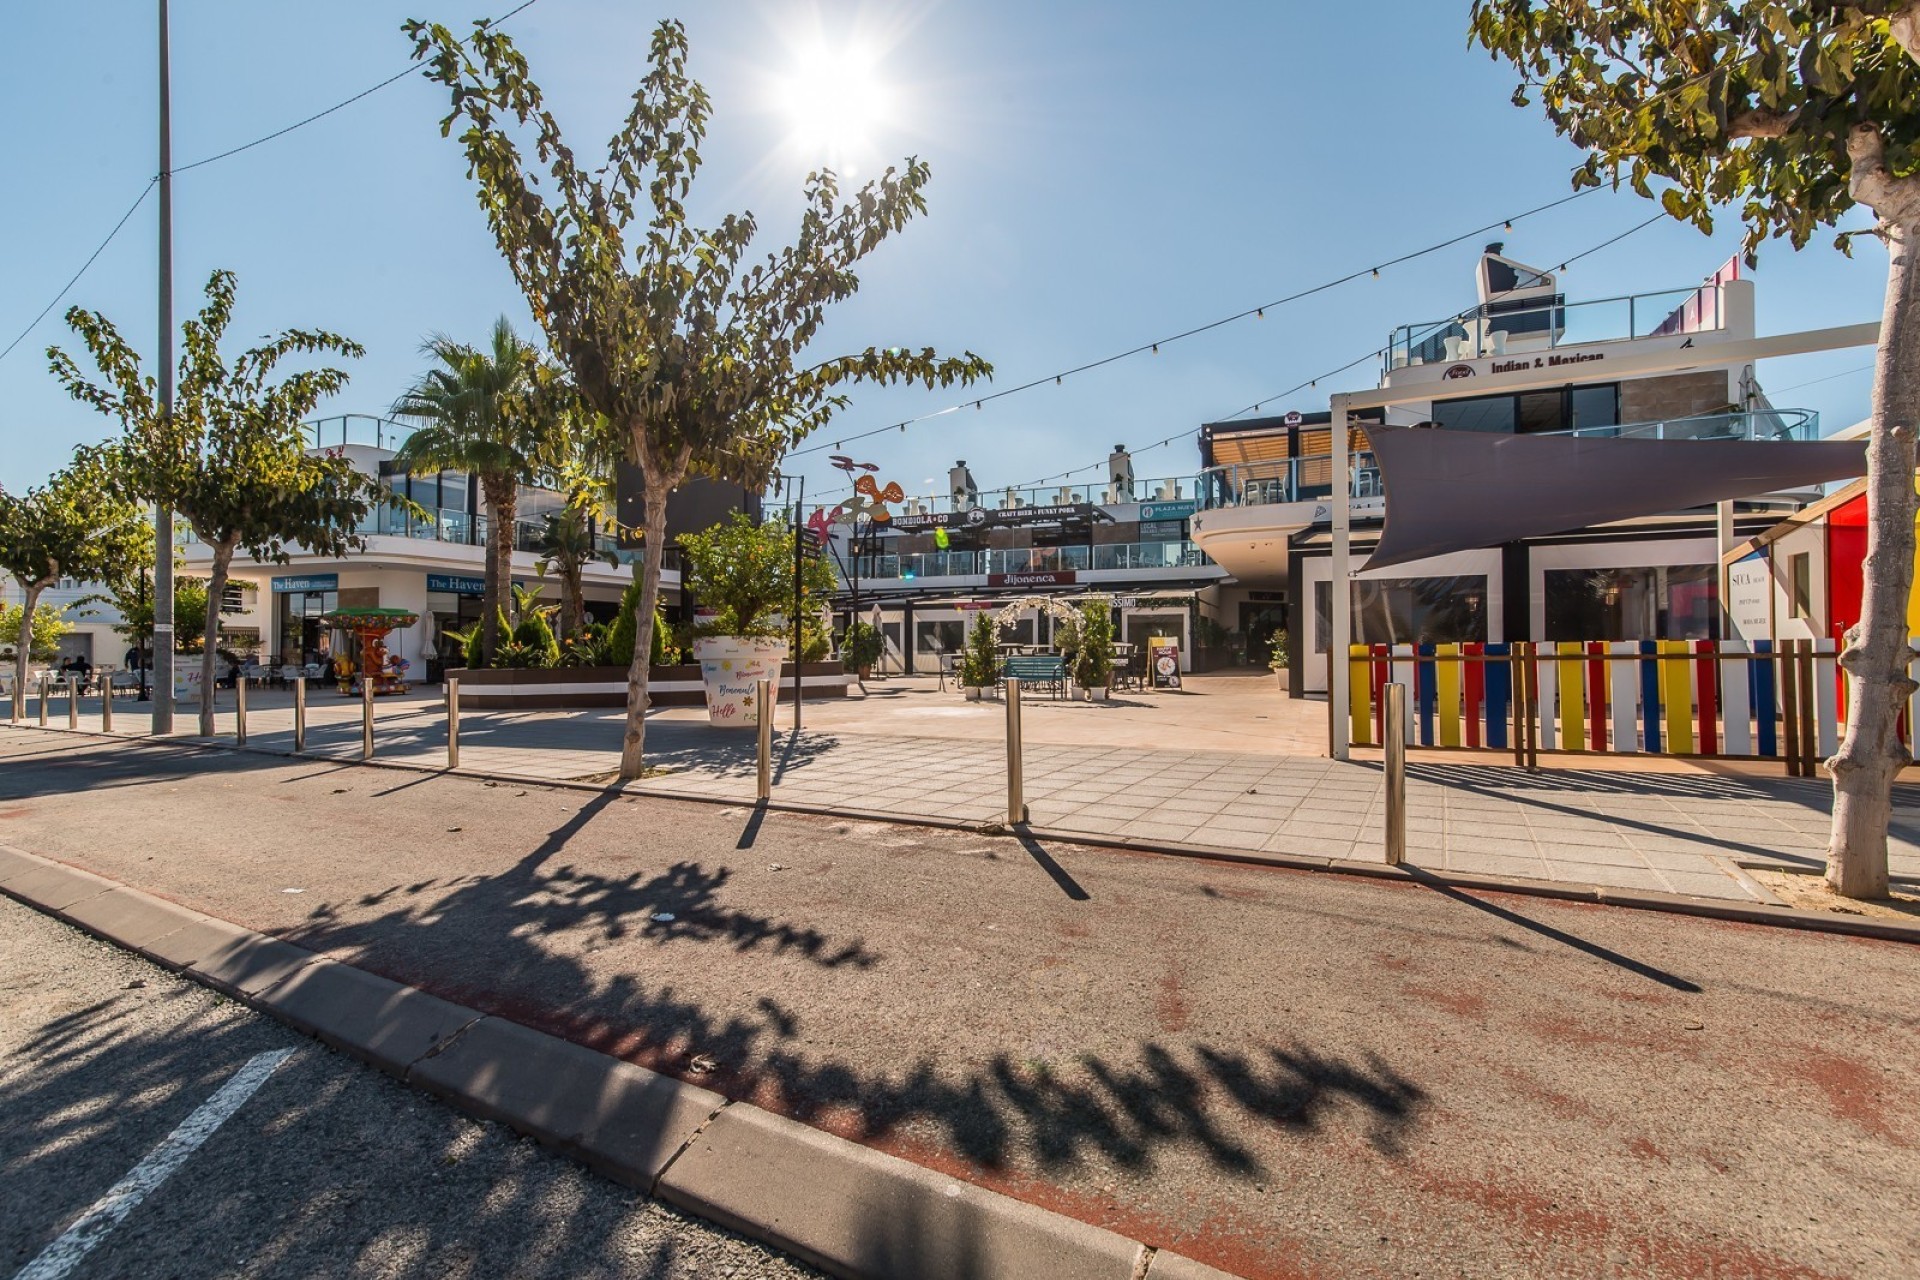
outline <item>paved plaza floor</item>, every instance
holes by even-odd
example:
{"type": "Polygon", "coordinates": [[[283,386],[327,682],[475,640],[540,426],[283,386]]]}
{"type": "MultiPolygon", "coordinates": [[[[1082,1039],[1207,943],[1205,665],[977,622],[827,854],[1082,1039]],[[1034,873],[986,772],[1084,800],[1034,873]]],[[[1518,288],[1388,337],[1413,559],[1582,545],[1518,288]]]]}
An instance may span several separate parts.
{"type": "MultiPolygon", "coordinates": [[[[1030,699],[1024,703],[1025,798],[1034,827],[1061,833],[1246,852],[1378,862],[1383,859],[1383,789],[1377,760],[1331,761],[1324,754],[1325,703],[1286,699],[1270,677],[1199,677],[1185,694],[1128,694],[1105,705],[1030,699]]],[[[1485,755],[1425,753],[1409,769],[1408,862],[1431,869],[1769,903],[1777,901],[1741,867],[1823,868],[1831,795],[1825,780],[1784,778],[1757,766],[1569,756],[1531,775],[1485,755]]],[[[774,747],[775,798],[828,808],[987,824],[1007,817],[1005,710],[998,701],[967,702],[929,678],[875,682],[871,696],[806,703],[798,736],[783,704],[774,747]]],[[[623,728],[622,712],[463,712],[462,770],[566,781],[612,782],[623,728]]],[[[647,758],[655,771],[638,790],[750,802],[755,790],[754,734],[710,728],[699,708],[673,708],[648,716],[647,758]]],[[[444,704],[431,693],[377,703],[376,752],[382,760],[432,768],[446,764],[444,704]]],[[[307,751],[320,756],[358,758],[361,740],[359,702],[316,692],[310,703],[307,751]]],[[[1892,831],[1894,876],[1920,881],[1920,785],[1899,787],[1892,831]]],[[[293,747],[290,697],[258,690],[249,703],[249,745],[271,752],[293,747]]],[[[122,701],[115,730],[143,734],[147,718],[122,701]]],[[[234,715],[226,693],[218,719],[218,737],[233,739],[234,715]]],[[[82,703],[80,727],[99,729],[98,703],[82,703]]],[[[66,724],[65,705],[56,698],[50,723],[66,724]]],[[[196,727],[183,707],[179,731],[196,727]]]]}

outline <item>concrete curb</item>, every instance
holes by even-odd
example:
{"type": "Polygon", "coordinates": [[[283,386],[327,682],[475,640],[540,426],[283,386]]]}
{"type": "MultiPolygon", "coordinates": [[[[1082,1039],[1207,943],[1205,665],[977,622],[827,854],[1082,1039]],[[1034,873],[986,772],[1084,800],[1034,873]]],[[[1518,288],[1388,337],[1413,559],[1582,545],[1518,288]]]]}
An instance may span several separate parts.
{"type": "Polygon", "coordinates": [[[1234,1280],[1226,1273],[1097,1227],[940,1174],[802,1124],[497,1017],[487,1015],[50,859],[0,844],[0,893],[228,994],[387,1073],[484,1119],[503,1123],[616,1179],[841,1276],[866,1280],[896,1280],[933,1275],[1081,1280],[1234,1280]]]}
{"type": "MultiPolygon", "coordinates": [[[[1399,867],[1327,857],[1256,853],[1222,847],[1078,832],[1028,825],[1016,829],[1034,839],[1077,846],[1279,869],[1318,872],[1467,891],[1492,892],[1669,913],[1740,923],[1920,944],[1920,926],[1756,902],[1749,904],[1654,891],[1481,874],[1433,871],[1410,864],[1399,867]]],[[[772,800],[762,807],[750,797],[725,797],[663,791],[642,786],[607,785],[463,768],[456,771],[398,761],[303,754],[200,740],[156,740],[50,727],[49,732],[154,747],[176,747],[215,752],[238,752],[282,760],[374,767],[451,778],[737,808],[763,808],[770,811],[864,822],[1010,836],[1017,830],[1000,824],[772,800]]],[[[38,729],[25,723],[10,727],[38,729]]]]}

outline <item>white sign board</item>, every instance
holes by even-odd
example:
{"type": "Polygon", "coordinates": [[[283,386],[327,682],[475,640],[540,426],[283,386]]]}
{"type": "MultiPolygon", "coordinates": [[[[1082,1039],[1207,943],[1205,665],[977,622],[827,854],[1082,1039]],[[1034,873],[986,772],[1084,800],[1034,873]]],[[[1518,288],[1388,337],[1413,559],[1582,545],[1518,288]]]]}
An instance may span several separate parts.
{"type": "Polygon", "coordinates": [[[1749,643],[1772,638],[1772,580],[1770,563],[1766,552],[1757,551],[1727,567],[1727,608],[1737,638],[1749,643]]]}

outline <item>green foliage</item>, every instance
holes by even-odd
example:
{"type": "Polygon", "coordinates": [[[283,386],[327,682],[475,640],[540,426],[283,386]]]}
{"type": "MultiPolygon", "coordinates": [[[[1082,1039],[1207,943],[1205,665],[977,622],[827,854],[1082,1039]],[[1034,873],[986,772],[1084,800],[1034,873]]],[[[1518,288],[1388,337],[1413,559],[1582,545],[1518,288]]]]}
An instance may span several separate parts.
{"type": "Polygon", "coordinates": [[[990,614],[984,610],[975,614],[961,662],[960,681],[965,686],[986,688],[992,686],[998,667],[997,628],[990,614]]]}
{"type": "Polygon", "coordinates": [[[1283,628],[1272,633],[1270,644],[1269,666],[1277,670],[1285,669],[1289,662],[1289,635],[1283,628]]]}
{"type": "MultiPolygon", "coordinates": [[[[47,662],[58,654],[58,640],[75,628],[66,620],[63,610],[42,603],[35,608],[30,629],[29,658],[34,661],[47,662]]],[[[0,604],[0,657],[16,657],[25,606],[0,604]]]]}
{"type": "MultiPolygon", "coordinates": [[[[745,513],[735,512],[730,520],[703,532],[682,536],[683,584],[701,606],[717,611],[705,630],[709,634],[779,638],[790,634],[790,613],[794,604],[795,536],[792,527],[775,521],[757,525],[745,513]]],[[[803,613],[810,611],[837,586],[831,566],[824,559],[805,559],[801,584],[803,613]]]]}
{"type": "Polygon", "coordinates": [[[560,655],[557,665],[564,667],[596,667],[610,665],[609,629],[605,624],[587,623],[576,633],[560,641],[560,655]]]}
{"type": "MultiPolygon", "coordinates": [[[[208,597],[208,584],[205,578],[176,575],[173,580],[175,652],[198,653],[204,644],[208,597]]],[[[112,588],[112,597],[123,616],[123,622],[115,629],[143,647],[150,647],[153,637],[154,608],[150,582],[145,601],[136,594],[130,600],[120,594],[125,588],[117,584],[112,588]]]]}
{"type": "MultiPolygon", "coordinates": [[[[640,576],[636,573],[623,594],[618,615],[607,633],[606,656],[607,664],[623,667],[631,666],[637,641],[637,613],[642,587],[640,576]]],[[[669,660],[669,627],[657,607],[654,613],[649,658],[649,666],[667,665],[669,660]]]]}
{"type": "Polygon", "coordinates": [[[482,651],[482,627],[477,622],[463,631],[450,629],[445,633],[460,646],[463,664],[468,669],[482,669],[486,665],[482,651]]]}
{"type": "Polygon", "coordinates": [[[560,654],[559,646],[544,611],[535,609],[523,614],[521,621],[514,628],[513,641],[538,655],[539,661],[528,664],[549,667],[558,665],[560,654]]]}
{"type": "Polygon", "coordinates": [[[495,665],[500,668],[515,669],[538,669],[552,666],[550,655],[538,645],[525,643],[514,638],[501,643],[496,650],[495,665]]]}
{"type": "Polygon", "coordinates": [[[1113,627],[1111,607],[1106,599],[1097,599],[1082,605],[1082,618],[1079,628],[1079,642],[1074,670],[1074,679],[1081,687],[1089,689],[1107,688],[1110,684],[1113,670],[1113,627]]]}
{"type": "Polygon", "coordinates": [[[878,662],[884,650],[884,638],[881,632],[868,623],[855,621],[850,625],[842,640],[841,649],[843,661],[847,667],[857,671],[866,670],[878,662]]]}
{"type": "Polygon", "coordinates": [[[1790,6],[1753,0],[1583,0],[1542,6],[1531,0],[1474,0],[1471,37],[1521,72],[1513,101],[1522,107],[1537,98],[1555,127],[1589,154],[1574,178],[1578,187],[1625,180],[1640,195],[1653,197],[1655,179],[1671,184],[1658,195],[1667,213],[1710,232],[1715,205],[1737,209],[1746,226],[1749,258],[1766,238],[1785,235],[1797,249],[1859,201],[1896,223],[1920,214],[1920,191],[1913,180],[1920,137],[1920,71],[1913,60],[1913,14],[1890,25],[1888,16],[1911,8],[1904,0],[1790,6]]]}

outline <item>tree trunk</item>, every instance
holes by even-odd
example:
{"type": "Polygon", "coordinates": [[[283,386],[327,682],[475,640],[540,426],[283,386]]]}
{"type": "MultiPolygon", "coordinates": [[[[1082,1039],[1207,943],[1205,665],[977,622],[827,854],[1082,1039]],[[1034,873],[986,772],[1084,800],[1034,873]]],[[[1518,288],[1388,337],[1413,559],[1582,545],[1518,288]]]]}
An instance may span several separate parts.
{"type": "Polygon", "coordinates": [[[506,637],[500,636],[498,622],[504,604],[511,594],[508,588],[511,576],[514,524],[517,502],[517,490],[513,477],[491,474],[481,480],[489,517],[489,527],[486,552],[485,584],[483,594],[482,651],[485,666],[495,666],[498,646],[506,637]]]}
{"type": "Polygon", "coordinates": [[[575,564],[563,569],[562,576],[564,597],[561,624],[563,638],[572,638],[582,634],[584,621],[583,582],[583,566],[575,564]]]}
{"type": "Polygon", "coordinates": [[[664,558],[668,496],[673,486],[660,477],[659,467],[643,466],[645,477],[644,492],[642,588],[637,608],[635,646],[628,679],[627,715],[619,775],[623,782],[641,777],[645,735],[653,625],[664,558]]]}
{"type": "Polygon", "coordinates": [[[51,580],[28,582],[22,579],[23,607],[20,632],[16,646],[14,696],[10,701],[9,716],[15,718],[12,708],[23,705],[27,687],[27,679],[31,656],[33,618],[42,592],[51,580]]]}
{"type": "MultiPolygon", "coordinates": [[[[235,544],[226,542],[210,544],[213,555],[209,580],[201,665],[202,675],[199,712],[199,735],[210,738],[215,732],[215,710],[217,647],[222,600],[235,544]]],[[[165,696],[171,697],[171,690],[166,690],[165,696]]]]}
{"type": "Polygon", "coordinates": [[[1827,764],[1833,779],[1834,801],[1826,877],[1837,893],[1850,898],[1886,897],[1888,890],[1888,836],[1892,784],[1910,757],[1898,733],[1898,719],[1916,686],[1906,673],[1912,657],[1906,616],[1914,576],[1916,428],[1920,421],[1920,269],[1913,241],[1920,231],[1895,226],[1889,232],[1889,276],[1878,352],[1867,460],[1868,529],[1860,623],[1849,630],[1840,664],[1850,676],[1846,733],[1835,756],[1827,764]]]}

